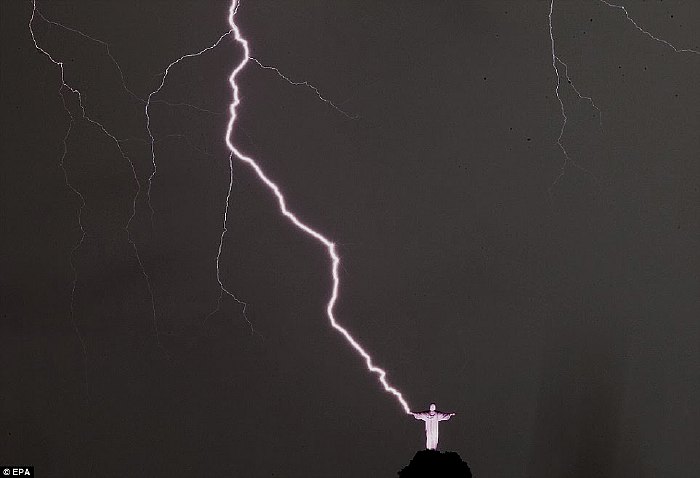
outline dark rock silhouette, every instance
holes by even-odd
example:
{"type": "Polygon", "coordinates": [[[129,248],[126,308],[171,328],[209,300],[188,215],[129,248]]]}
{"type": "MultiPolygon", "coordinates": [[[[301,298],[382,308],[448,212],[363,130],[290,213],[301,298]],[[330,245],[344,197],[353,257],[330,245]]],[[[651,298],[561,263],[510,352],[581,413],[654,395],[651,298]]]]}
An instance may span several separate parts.
{"type": "Polygon", "coordinates": [[[428,449],[417,452],[409,464],[398,473],[399,478],[471,478],[472,474],[469,467],[456,452],[440,452],[436,450],[426,450],[428,449]]]}

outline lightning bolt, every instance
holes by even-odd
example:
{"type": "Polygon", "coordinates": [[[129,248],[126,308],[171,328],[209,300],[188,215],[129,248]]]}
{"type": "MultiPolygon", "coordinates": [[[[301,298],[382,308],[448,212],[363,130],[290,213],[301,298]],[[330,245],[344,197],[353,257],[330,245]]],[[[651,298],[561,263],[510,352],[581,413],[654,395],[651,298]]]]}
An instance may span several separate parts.
{"type": "Polygon", "coordinates": [[[401,392],[388,382],[386,371],[375,365],[370,355],[346,329],[338,323],[334,314],[334,308],[338,298],[340,282],[339,274],[340,258],[336,248],[336,244],[319,232],[303,222],[288,208],[286,200],[279,186],[269,178],[255,160],[239,151],[231,139],[234,126],[237,116],[237,108],[240,104],[239,88],[236,82],[237,75],[244,69],[251,59],[249,43],[242,35],[235,21],[235,15],[241,0],[232,0],[229,11],[228,21],[236,42],[243,48],[244,54],[242,60],[234,69],[229,77],[229,81],[234,98],[229,106],[230,115],[225,135],[225,142],[231,153],[230,160],[234,157],[251,168],[263,184],[273,193],[277,200],[280,212],[297,228],[321,244],[326,249],[330,263],[330,269],[332,281],[331,294],[326,307],[326,314],[331,326],[343,336],[346,341],[364,360],[368,371],[377,375],[379,381],[385,391],[393,395],[398,401],[406,413],[410,414],[410,409],[401,392]]]}
{"type": "MultiPolygon", "coordinates": [[[[233,33],[234,29],[229,29],[220,36],[214,43],[199,51],[186,54],[169,63],[161,75],[161,80],[157,88],[150,93],[145,101],[146,130],[150,139],[150,146],[152,171],[147,181],[147,202],[151,215],[151,222],[155,213],[151,205],[151,195],[152,183],[157,173],[157,166],[155,150],[156,140],[152,132],[150,110],[151,104],[159,102],[171,106],[185,106],[201,112],[213,114],[222,114],[222,113],[206,109],[185,103],[173,103],[162,100],[153,99],[164,87],[170,70],[185,59],[199,56],[217,47],[222,41],[233,33]]],[[[256,331],[246,313],[248,304],[240,299],[225,286],[222,280],[220,270],[220,259],[227,230],[227,224],[229,205],[233,182],[233,158],[228,157],[230,175],[225,204],[222,228],[215,262],[216,268],[216,276],[220,291],[215,309],[205,317],[204,322],[220,311],[224,294],[231,298],[242,307],[242,314],[250,329],[252,334],[262,335],[256,331]]],[[[264,69],[274,70],[282,78],[294,86],[304,86],[314,91],[317,97],[347,117],[355,120],[359,117],[350,115],[341,109],[331,101],[320,94],[318,88],[306,81],[294,82],[284,75],[275,67],[264,65],[257,60],[250,58],[264,69]]],[[[198,151],[207,154],[192,145],[184,135],[177,135],[185,140],[189,146],[198,151]]],[[[105,45],[107,44],[99,40],[95,40],[105,45]]]]}
{"type": "MultiPolygon", "coordinates": [[[[580,100],[586,100],[598,112],[600,125],[602,129],[602,112],[595,103],[592,97],[582,94],[570,78],[568,65],[556,54],[556,45],[553,30],[553,20],[554,0],[551,0],[548,17],[549,21],[549,31],[551,47],[552,66],[555,72],[556,80],[555,94],[559,103],[562,120],[562,124],[557,137],[556,142],[563,154],[564,160],[559,173],[549,188],[550,198],[552,189],[565,174],[566,167],[570,164],[580,170],[590,175],[597,181],[597,177],[593,173],[576,162],[572,160],[562,141],[563,136],[568,122],[565,106],[560,94],[560,88],[562,85],[562,79],[558,64],[564,67],[564,75],[568,84],[577,95],[580,100]]],[[[678,48],[668,41],[654,35],[640,26],[629,14],[625,6],[611,3],[605,0],[598,0],[603,4],[609,7],[621,10],[624,14],[626,19],[638,30],[649,38],[668,47],[677,53],[689,53],[700,55],[700,51],[686,48],[678,48]]]]}
{"type": "MultiPolygon", "coordinates": [[[[212,114],[220,113],[184,103],[172,103],[155,98],[163,88],[171,69],[186,59],[199,56],[215,48],[226,38],[232,35],[245,51],[243,59],[235,68],[229,78],[233,99],[230,105],[225,140],[229,150],[229,180],[221,234],[216,259],[216,276],[221,289],[216,309],[207,318],[219,311],[224,294],[228,295],[243,307],[243,315],[251,328],[251,332],[256,333],[246,315],[247,304],[236,297],[223,283],[220,272],[220,259],[224,241],[233,181],[233,164],[234,158],[250,166],[260,179],[277,198],[280,212],[299,229],[323,245],[328,253],[332,283],[331,294],[325,311],[331,325],[364,360],[368,370],[376,375],[384,390],[396,398],[406,413],[410,413],[410,408],[400,391],[388,382],[386,371],[375,365],[371,356],[349,332],[337,322],[333,311],[338,298],[340,282],[339,274],[340,260],[335,243],[300,220],[287,206],[285,198],[279,186],[268,177],[254,159],[241,153],[232,142],[231,136],[237,116],[236,112],[240,99],[236,77],[250,61],[267,70],[272,70],[285,81],[296,86],[304,86],[312,90],[318,98],[349,118],[356,119],[320,93],[319,89],[306,81],[293,81],[275,67],[265,65],[250,55],[248,42],[241,34],[235,22],[235,15],[240,4],[239,0],[233,0],[229,10],[229,30],[221,35],[216,42],[196,52],[186,54],[169,63],[161,74],[158,86],[144,99],[135,94],[127,85],[123,71],[112,54],[108,43],[74,29],[46,19],[37,9],[36,0],[32,0],[33,7],[29,25],[35,48],[59,68],[61,75],[60,95],[71,122],[63,141],[64,148],[60,163],[67,187],[82,201],[77,215],[82,235],[71,251],[70,263],[74,275],[71,294],[71,319],[83,350],[87,388],[87,352],[85,343],[75,323],[74,310],[74,299],[77,280],[77,272],[72,259],[87,235],[82,222],[82,212],[85,205],[84,196],[71,184],[65,164],[68,138],[72,132],[75,119],[65,101],[64,92],[66,90],[77,96],[83,118],[97,127],[114,142],[123,157],[130,165],[137,188],[132,204],[132,213],[125,227],[128,240],[134,250],[141,272],[146,280],[150,296],[155,334],[160,345],[154,296],[150,278],[147,274],[136,244],[130,237],[129,227],[136,213],[136,202],[142,188],[133,163],[120,146],[123,142],[133,140],[144,141],[138,138],[119,139],[101,124],[88,116],[84,106],[82,92],[65,82],[63,62],[56,60],[37,42],[32,25],[36,16],[49,23],[65,29],[103,46],[119,73],[123,88],[135,99],[144,105],[145,124],[148,140],[144,142],[150,147],[151,172],[147,180],[146,199],[153,220],[154,211],[151,204],[152,183],[157,173],[157,164],[155,150],[156,139],[151,130],[151,108],[154,103],[161,103],[174,107],[185,107],[212,114]]],[[[186,136],[176,135],[189,143],[186,136]]]]}
{"type": "Polygon", "coordinates": [[[551,0],[548,18],[549,20],[549,32],[551,44],[551,48],[552,66],[555,72],[556,80],[555,94],[559,103],[562,120],[562,123],[556,141],[557,145],[563,153],[564,159],[559,173],[548,189],[551,198],[552,190],[565,174],[566,169],[569,164],[573,166],[597,180],[596,176],[590,171],[572,160],[562,141],[563,136],[568,122],[565,105],[560,95],[560,89],[562,81],[560,71],[558,65],[564,66],[564,75],[568,83],[580,99],[585,99],[598,111],[600,124],[602,128],[602,114],[591,97],[582,95],[569,76],[568,71],[568,65],[559,58],[556,52],[556,45],[553,32],[553,20],[554,0],[551,0]]]}

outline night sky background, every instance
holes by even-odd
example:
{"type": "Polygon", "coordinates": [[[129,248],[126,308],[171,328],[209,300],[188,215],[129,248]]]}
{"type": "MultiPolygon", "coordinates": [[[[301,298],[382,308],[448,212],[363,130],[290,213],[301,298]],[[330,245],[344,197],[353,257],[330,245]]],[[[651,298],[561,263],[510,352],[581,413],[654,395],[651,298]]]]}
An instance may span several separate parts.
{"type": "MultiPolygon", "coordinates": [[[[477,477],[697,476],[700,465],[700,132],[700,55],[676,52],[636,30],[621,11],[595,0],[554,2],[553,28],[558,52],[578,90],[594,99],[603,117],[564,82],[560,91],[569,120],[562,141],[572,158],[561,174],[564,157],[556,143],[562,121],[551,57],[547,1],[314,1],[248,0],[238,10],[237,21],[255,57],[298,81],[308,81],[357,120],[342,115],[304,88],[250,63],[238,78],[243,101],[233,139],[279,183],[299,216],[338,243],[343,262],[338,317],[366,347],[416,410],[432,402],[459,415],[440,426],[440,449],[460,452],[477,477]]],[[[291,226],[279,213],[273,197],[244,164],[236,163],[221,265],[221,282],[248,304],[247,315],[258,334],[252,334],[239,304],[225,295],[217,313],[216,258],[229,179],[228,151],[223,140],[231,94],[227,77],[243,56],[231,37],[211,51],[173,66],[151,109],[157,166],[148,209],[145,190],[152,167],[143,104],[127,92],[104,46],[36,18],[36,41],[65,65],[66,81],[83,92],[86,112],[121,140],[142,186],[129,230],[152,286],[155,321],[148,287],[125,229],[137,186],[128,162],[101,129],[81,119],[75,95],[65,94],[66,104],[75,115],[64,164],[69,182],[86,198],[81,220],[87,235],[78,249],[80,200],[66,185],[60,163],[70,118],[60,100],[60,69],[34,48],[28,28],[30,1],[2,0],[2,319],[0,327],[0,463],[35,465],[37,476],[393,477],[424,444],[423,424],[407,416],[327,321],[324,307],[330,292],[329,260],[323,247],[291,226]],[[72,257],[77,277],[71,315],[72,257]]],[[[38,6],[45,17],[107,42],[130,90],[142,99],[159,86],[164,68],[177,57],[209,47],[227,28],[228,1],[43,1],[38,6]]],[[[690,0],[624,1],[631,15],[649,31],[681,48],[700,50],[700,5],[690,0]]]]}

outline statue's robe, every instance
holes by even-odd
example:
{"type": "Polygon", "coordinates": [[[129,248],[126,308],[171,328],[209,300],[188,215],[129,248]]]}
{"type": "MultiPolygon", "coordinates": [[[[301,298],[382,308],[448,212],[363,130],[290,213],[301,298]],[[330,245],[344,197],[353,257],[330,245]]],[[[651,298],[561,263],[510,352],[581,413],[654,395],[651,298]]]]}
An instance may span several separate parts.
{"type": "Polygon", "coordinates": [[[423,412],[413,413],[414,417],[417,419],[425,421],[426,439],[426,449],[436,449],[437,447],[439,432],[439,422],[441,421],[448,420],[451,416],[451,414],[437,411],[434,412],[427,411],[423,412]]]}

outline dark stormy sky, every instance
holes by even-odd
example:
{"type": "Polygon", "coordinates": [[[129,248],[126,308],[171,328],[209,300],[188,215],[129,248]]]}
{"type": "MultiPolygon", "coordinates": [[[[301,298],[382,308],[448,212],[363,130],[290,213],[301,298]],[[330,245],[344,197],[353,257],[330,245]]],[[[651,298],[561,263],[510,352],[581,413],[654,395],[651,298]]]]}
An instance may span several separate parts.
{"type": "MultiPolygon", "coordinates": [[[[553,27],[557,52],[581,94],[592,98],[603,116],[564,81],[559,92],[569,120],[561,141],[570,155],[568,163],[556,143],[563,119],[556,96],[546,1],[245,1],[236,19],[255,57],[298,81],[308,81],[357,120],[348,119],[305,89],[251,64],[239,75],[242,103],[233,139],[280,184],[298,215],[338,243],[343,262],[338,317],[363,343],[416,410],[432,402],[459,415],[441,426],[440,449],[460,452],[477,477],[695,476],[700,466],[700,300],[700,154],[700,54],[678,53],[638,31],[620,11],[595,0],[554,2],[553,27]]],[[[100,128],[82,119],[75,96],[63,90],[73,124],[61,101],[59,68],[34,48],[29,32],[30,1],[2,1],[2,327],[0,335],[0,462],[36,466],[37,476],[392,477],[425,442],[421,423],[407,417],[327,322],[324,306],[330,291],[329,263],[324,248],[285,221],[270,194],[245,165],[236,162],[226,235],[220,259],[222,283],[248,304],[247,315],[260,335],[251,335],[239,304],[225,296],[217,313],[216,257],[229,178],[228,151],[223,141],[231,92],[226,78],[243,53],[229,37],[213,50],[175,65],[150,108],[157,169],[152,181],[150,214],[145,192],[152,167],[142,101],[128,94],[104,46],[39,18],[33,24],[38,43],[65,66],[65,82],[82,91],[85,111],[118,138],[135,171],[100,128]],[[68,126],[65,178],[84,197],[82,244],[78,216],[81,200],[66,185],[60,164],[68,126]],[[134,242],[151,287],[155,317],[148,286],[130,241],[134,242]],[[137,182],[142,186],[127,234],[137,182]]],[[[169,62],[210,45],[227,29],[227,1],[43,1],[38,6],[44,17],[106,42],[132,94],[142,99],[157,88],[169,62]]],[[[679,48],[700,49],[700,6],[691,0],[620,0],[641,26],[679,48]]]]}

